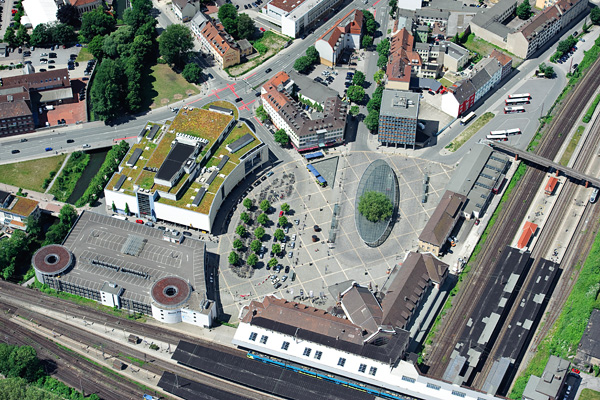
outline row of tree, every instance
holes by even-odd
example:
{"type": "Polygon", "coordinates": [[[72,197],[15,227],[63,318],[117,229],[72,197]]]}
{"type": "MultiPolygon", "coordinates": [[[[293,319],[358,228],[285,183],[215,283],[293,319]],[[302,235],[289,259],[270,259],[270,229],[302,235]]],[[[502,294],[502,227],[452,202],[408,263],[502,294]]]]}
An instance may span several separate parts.
{"type": "Polygon", "coordinates": [[[297,58],[294,64],[294,69],[300,73],[304,73],[308,72],[313,65],[319,62],[320,56],[318,52],[314,46],[310,46],[306,51],[306,55],[297,58]]]}
{"type": "Polygon", "coordinates": [[[143,84],[150,72],[149,65],[156,52],[156,21],[151,14],[152,4],[151,0],[133,0],[130,8],[125,11],[123,18],[126,24],[114,31],[115,23],[114,18],[100,9],[85,13],[82,18],[82,23],[80,34],[89,44],[88,49],[99,62],[95,75],[90,93],[92,110],[99,119],[106,120],[113,118],[125,111],[136,113],[140,111],[143,105],[142,100],[143,84]]]}
{"type": "Polygon", "coordinates": [[[362,10],[363,15],[365,20],[364,22],[365,26],[365,33],[363,37],[361,42],[362,48],[368,49],[373,43],[375,33],[377,29],[377,24],[374,16],[370,11],[366,10],[362,10]]]}

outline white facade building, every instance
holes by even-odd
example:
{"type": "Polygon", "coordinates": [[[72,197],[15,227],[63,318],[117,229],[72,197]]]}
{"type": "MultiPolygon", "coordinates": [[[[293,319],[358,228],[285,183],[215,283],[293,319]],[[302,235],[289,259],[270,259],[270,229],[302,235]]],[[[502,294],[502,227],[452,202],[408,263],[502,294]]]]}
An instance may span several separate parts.
{"type": "Polygon", "coordinates": [[[273,21],[281,26],[282,33],[295,39],[300,33],[308,30],[317,23],[321,16],[335,7],[342,0],[272,0],[264,8],[265,15],[273,21]]]}

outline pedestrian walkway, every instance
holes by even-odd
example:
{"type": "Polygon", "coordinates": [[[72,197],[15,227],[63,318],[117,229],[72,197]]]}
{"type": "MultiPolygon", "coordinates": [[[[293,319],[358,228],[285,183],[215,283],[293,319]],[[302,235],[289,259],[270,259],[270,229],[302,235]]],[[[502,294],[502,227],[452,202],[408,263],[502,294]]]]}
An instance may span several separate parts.
{"type": "Polygon", "coordinates": [[[48,194],[50,190],[56,181],[58,177],[61,173],[71,156],[72,153],[68,153],[67,156],[63,162],[57,173],[55,175],[50,183],[44,193],[48,194]]]}

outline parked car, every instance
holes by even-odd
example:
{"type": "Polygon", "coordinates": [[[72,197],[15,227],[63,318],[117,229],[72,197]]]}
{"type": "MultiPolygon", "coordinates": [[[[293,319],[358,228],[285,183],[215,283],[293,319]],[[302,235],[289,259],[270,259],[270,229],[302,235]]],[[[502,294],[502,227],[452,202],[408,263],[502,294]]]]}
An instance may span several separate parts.
{"type": "Polygon", "coordinates": [[[47,151],[51,151],[54,149],[51,147],[47,147],[46,146],[45,151],[49,152],[47,151]]]}
{"type": "Polygon", "coordinates": [[[291,251],[287,253],[288,257],[288,258],[292,258],[293,256],[293,252],[291,251]]]}
{"type": "Polygon", "coordinates": [[[82,147],[85,148],[89,148],[92,146],[88,144],[83,144],[82,147]]]}
{"type": "Polygon", "coordinates": [[[65,142],[70,143],[74,143],[74,140],[72,139],[67,139],[67,141],[65,142]]]}
{"type": "Polygon", "coordinates": [[[140,219],[136,219],[135,222],[139,224],[144,224],[144,221],[140,219]]]}

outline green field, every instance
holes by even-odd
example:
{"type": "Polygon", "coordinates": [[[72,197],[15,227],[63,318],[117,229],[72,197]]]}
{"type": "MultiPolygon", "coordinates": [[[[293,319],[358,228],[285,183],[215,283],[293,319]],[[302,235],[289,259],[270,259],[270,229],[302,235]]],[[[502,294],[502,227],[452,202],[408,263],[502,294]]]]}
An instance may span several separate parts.
{"type": "Polygon", "coordinates": [[[184,99],[191,95],[199,94],[199,90],[195,85],[188,82],[179,74],[175,73],[167,64],[155,64],[151,69],[151,73],[149,76],[149,82],[145,82],[144,98],[149,100],[148,108],[155,108],[164,106],[184,99]]]}
{"type": "Polygon", "coordinates": [[[83,47],[78,55],[76,59],[77,62],[86,62],[89,60],[93,59],[93,55],[91,54],[87,48],[83,47]]]}
{"type": "Polygon", "coordinates": [[[44,193],[43,184],[44,180],[50,176],[50,172],[59,170],[67,155],[60,155],[51,157],[21,162],[10,164],[0,165],[0,182],[22,188],[39,192],[44,193]]]}
{"type": "Polygon", "coordinates": [[[561,157],[560,164],[564,166],[567,166],[574,151],[581,137],[584,130],[584,126],[579,126],[573,136],[567,148],[561,157]]]}
{"type": "Polygon", "coordinates": [[[583,389],[579,398],[579,400],[600,400],[600,392],[594,391],[590,389],[583,389]]]}

